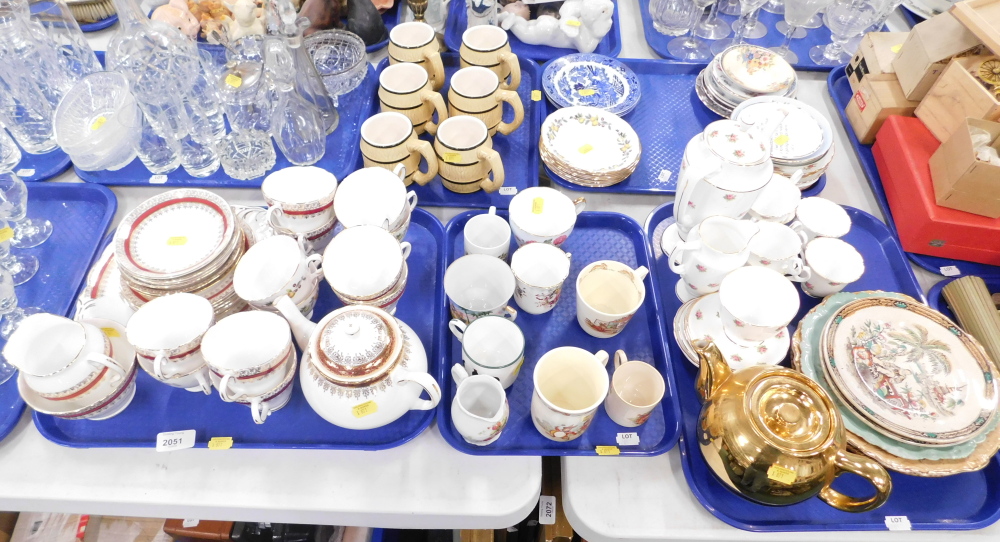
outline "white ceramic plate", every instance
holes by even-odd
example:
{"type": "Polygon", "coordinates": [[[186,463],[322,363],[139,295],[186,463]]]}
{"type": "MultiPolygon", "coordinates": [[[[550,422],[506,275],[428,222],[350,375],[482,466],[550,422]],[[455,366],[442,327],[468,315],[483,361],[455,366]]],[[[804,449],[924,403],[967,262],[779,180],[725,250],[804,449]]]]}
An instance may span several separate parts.
{"type": "Polygon", "coordinates": [[[541,132],[541,139],[548,151],[552,153],[557,160],[571,165],[576,169],[595,174],[607,174],[634,167],[640,158],[641,148],[638,136],[628,123],[613,114],[597,108],[585,106],[578,106],[559,109],[548,117],[543,124],[541,132]]]}

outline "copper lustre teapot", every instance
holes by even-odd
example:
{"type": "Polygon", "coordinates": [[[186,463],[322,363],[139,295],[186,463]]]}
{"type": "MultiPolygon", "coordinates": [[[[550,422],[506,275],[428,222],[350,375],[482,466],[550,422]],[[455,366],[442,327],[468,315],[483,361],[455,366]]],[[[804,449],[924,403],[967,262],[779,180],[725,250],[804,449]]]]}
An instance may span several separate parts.
{"type": "Polygon", "coordinates": [[[878,508],[888,499],[891,489],[891,479],[883,467],[869,458],[846,451],[846,434],[840,414],[825,391],[805,374],[774,366],[754,366],[733,372],[714,343],[698,340],[693,345],[701,361],[697,388],[704,404],[699,419],[699,447],[710,468],[726,486],[750,500],[769,505],[792,505],[816,496],[834,508],[850,512],[863,512],[878,508]],[[843,495],[830,487],[835,478],[846,471],[866,478],[876,489],[876,495],[864,500],[843,495]]]}

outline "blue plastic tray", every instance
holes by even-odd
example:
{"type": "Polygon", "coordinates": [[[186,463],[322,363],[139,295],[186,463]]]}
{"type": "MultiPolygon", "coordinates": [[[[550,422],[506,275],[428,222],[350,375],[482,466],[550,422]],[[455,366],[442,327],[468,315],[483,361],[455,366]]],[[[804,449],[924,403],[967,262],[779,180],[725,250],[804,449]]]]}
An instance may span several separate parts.
{"type": "MultiPolygon", "coordinates": [[[[492,137],[493,147],[501,156],[505,172],[504,188],[513,187],[518,191],[539,185],[539,156],[537,147],[544,110],[543,103],[530,100],[532,91],[540,89],[541,69],[537,63],[527,58],[519,58],[522,75],[521,81],[517,91],[524,107],[525,114],[523,124],[509,135],[496,134],[492,137]]],[[[444,188],[439,176],[424,186],[413,184],[409,187],[418,194],[418,205],[429,206],[474,208],[487,208],[491,206],[506,209],[515,193],[509,193],[505,190],[489,193],[480,190],[470,194],[459,194],[444,188]]],[[[458,53],[442,53],[442,58],[447,80],[440,92],[446,101],[451,75],[460,68],[458,53]]],[[[377,95],[371,102],[370,115],[380,112],[380,105],[377,95]]],[[[388,64],[388,59],[383,59],[377,66],[375,81],[388,64]]],[[[513,114],[506,105],[504,109],[505,120],[512,120],[513,114]]],[[[434,137],[425,133],[420,138],[433,143],[434,137]]],[[[358,151],[357,168],[363,167],[363,158],[358,151]]],[[[377,94],[377,82],[372,92],[377,94]]]]}
{"type": "Polygon", "coordinates": [[[80,28],[82,32],[95,32],[110,27],[118,21],[118,15],[114,14],[107,18],[96,22],[84,24],[80,24],[80,28]]]}
{"type": "MultiPolygon", "coordinates": [[[[262,425],[254,425],[247,407],[233,403],[224,403],[215,392],[210,396],[165,386],[140,370],[135,398],[126,410],[114,418],[104,421],[69,421],[35,413],[34,420],[39,431],[49,440],[69,447],[154,447],[157,432],[194,429],[197,433],[196,446],[204,448],[212,437],[232,437],[236,448],[309,448],[375,450],[391,448],[403,444],[420,434],[432,421],[435,411],[411,411],[393,423],[381,428],[364,431],[345,429],[332,425],[315,413],[305,400],[296,377],[293,395],[288,405],[276,412],[262,425]]],[[[438,374],[439,345],[440,337],[435,331],[446,325],[436,307],[444,306],[442,280],[444,268],[444,229],[438,220],[424,210],[414,210],[412,223],[405,239],[414,245],[408,261],[410,285],[399,304],[396,315],[415,330],[427,351],[430,375],[438,374]]],[[[342,305],[324,281],[314,315],[314,322],[342,305]]]]}
{"type": "MultiPolygon", "coordinates": [[[[796,70],[815,71],[829,71],[835,66],[824,66],[814,63],[809,57],[809,52],[812,47],[831,43],[831,34],[826,25],[816,29],[807,29],[807,34],[804,38],[793,39],[790,45],[790,50],[798,56],[798,62],[792,65],[796,70]]],[[[682,62],[668,52],[668,44],[674,37],[659,33],[654,27],[649,10],[650,0],[639,0],[640,11],[647,43],[658,55],[673,62],[682,62]]],[[[785,36],[775,29],[777,22],[784,20],[784,16],[767,12],[761,10],[759,14],[759,22],[767,27],[767,33],[763,38],[746,40],[747,43],[769,48],[781,46],[785,36]]],[[[730,24],[739,17],[728,15],[719,13],[720,19],[730,24]]],[[[707,60],[700,63],[704,65],[711,61],[707,60]]],[[[711,45],[713,40],[704,40],[711,45]]],[[[732,32],[728,37],[733,38],[732,32]]]]}
{"type": "MultiPolygon", "coordinates": [[[[467,28],[468,23],[467,19],[466,2],[462,0],[454,0],[450,2],[448,17],[444,34],[445,42],[449,49],[456,52],[460,49],[462,42],[462,35],[467,28]]],[[[541,45],[532,45],[524,43],[510,32],[508,32],[512,52],[520,58],[529,58],[541,63],[564,55],[579,52],[574,49],[553,47],[541,45]]],[[[614,57],[618,56],[621,50],[622,44],[619,14],[620,7],[617,0],[613,0],[615,4],[610,31],[598,45],[594,53],[614,57]]]]}
{"type": "Polygon", "coordinates": [[[56,176],[67,170],[71,164],[70,157],[59,148],[45,154],[29,154],[18,145],[22,158],[13,171],[25,182],[44,181],[56,176]]]}
{"type": "MultiPolygon", "coordinates": [[[[656,208],[647,219],[646,231],[656,258],[651,273],[660,286],[670,353],[677,376],[684,427],[680,442],[683,469],[691,490],[707,510],[724,522],[738,528],[754,531],[809,531],[886,530],[885,516],[904,515],[908,517],[914,530],[966,530],[986,527],[1000,518],[1000,462],[996,458],[982,471],[941,478],[919,478],[892,472],[893,492],[886,504],[874,511],[856,514],[839,511],[814,498],[794,506],[774,507],[756,504],[737,495],[716,479],[705,463],[697,444],[697,421],[702,407],[694,386],[697,370],[681,353],[673,337],[671,320],[681,304],[672,293],[677,276],[670,271],[659,247],[662,232],[673,220],[672,202],[656,208]]],[[[844,238],[857,247],[866,259],[866,275],[848,287],[852,291],[879,289],[900,292],[922,300],[923,296],[902,250],[892,234],[877,218],[848,206],[853,223],[852,231],[844,238]]],[[[833,484],[836,489],[852,495],[870,495],[870,485],[858,477],[842,476],[833,484]]],[[[803,295],[799,318],[816,305],[818,300],[803,295]]]]}
{"type": "MultiPolygon", "coordinates": [[[[690,139],[703,131],[708,124],[722,118],[712,112],[699,100],[694,91],[695,81],[704,65],[676,63],[661,60],[619,59],[635,72],[639,80],[641,97],[635,109],[622,117],[636,132],[642,145],[641,160],[632,175],[624,181],[609,187],[599,188],[577,185],[558,176],[543,164],[545,171],[551,180],[560,185],[573,190],[595,192],[670,195],[675,194],[677,179],[685,147],[690,139]],[[659,179],[662,169],[671,172],[665,183],[659,179]]],[[[823,176],[803,194],[807,196],[817,195],[825,188],[827,176],[823,176]]],[[[546,117],[558,108],[546,99],[546,117]]]]}
{"type": "MultiPolygon", "coordinates": [[[[649,260],[641,227],[632,218],[616,213],[586,212],[579,215],[573,233],[561,248],[572,254],[572,265],[558,304],[548,314],[532,315],[520,310],[516,321],[526,337],[525,360],[516,380],[507,392],[510,409],[508,422],[499,440],[484,447],[468,444],[455,429],[451,421],[451,403],[457,390],[449,369],[456,363],[462,363],[461,345],[444,325],[438,330],[443,346],[439,377],[444,395],[438,408],[439,428],[446,441],[461,452],[475,455],[596,456],[595,446],[615,446],[618,432],[638,432],[639,446],[620,447],[621,456],[650,456],[664,453],[676,444],[679,433],[677,393],[668,356],[663,346],[664,322],[655,283],[649,282],[645,304],[621,334],[611,339],[597,339],[585,333],[577,322],[575,281],[580,270],[594,261],[611,259],[635,267],[648,265],[649,260]],[[560,346],[575,346],[594,352],[603,349],[613,358],[616,349],[623,349],[629,358],[651,362],[665,376],[666,390],[663,400],[646,423],[636,428],[624,428],[610,420],[602,405],[589,429],[579,439],[563,443],[552,441],[542,436],[531,422],[530,405],[533,391],[532,376],[535,363],[545,352],[560,346]]],[[[455,216],[447,226],[448,263],[464,255],[463,230],[467,221],[480,212],[471,211],[455,216]]],[[[443,303],[438,310],[439,317],[449,318],[447,308],[443,303]]],[[[613,372],[613,362],[608,363],[609,372],[613,372]]],[[[511,298],[510,305],[517,309],[516,303],[511,298]]],[[[507,212],[499,212],[505,219],[507,212]]]]}
{"type": "MultiPolygon", "coordinates": [[[[941,281],[932,286],[927,295],[928,299],[928,305],[946,316],[956,322],[958,321],[944,297],[943,292],[943,287],[960,277],[953,277],[941,281]]],[[[993,293],[1000,292],[1000,275],[992,276],[981,276],[991,294],[993,293]]]]}
{"type": "Polygon", "coordinates": [[[911,27],[916,25],[925,20],[924,18],[914,13],[909,10],[904,6],[900,6],[900,10],[904,18],[911,27]]]}
{"type": "MultiPolygon", "coordinates": [[[[877,202],[888,226],[898,243],[899,238],[872,151],[871,145],[864,145],[859,142],[846,116],[845,109],[852,96],[844,68],[840,67],[830,73],[828,80],[829,91],[851,144],[856,154],[877,202]]],[[[970,274],[975,275],[1000,275],[1000,267],[965,261],[917,254],[907,253],[909,259],[919,266],[935,274],[942,274],[941,267],[956,266],[960,275],[970,274]]]]}
{"type": "MultiPolygon", "coordinates": [[[[352,172],[360,154],[359,145],[359,125],[365,120],[364,113],[370,110],[377,83],[373,68],[369,65],[367,74],[360,86],[349,93],[340,97],[338,109],[340,116],[339,126],[326,139],[326,154],[314,165],[331,172],[340,180],[352,172]]],[[[194,178],[181,168],[167,174],[167,180],[153,183],[171,187],[177,186],[192,187],[243,187],[256,188],[261,186],[264,176],[246,181],[230,178],[221,167],[207,178],[194,178]]],[[[77,176],[88,182],[109,185],[149,185],[153,176],[138,159],[118,171],[84,171],[76,169],[77,176]]],[[[277,159],[272,172],[291,165],[275,144],[277,159]]]]}
{"type": "MultiPolygon", "coordinates": [[[[45,243],[32,249],[18,250],[17,254],[31,254],[39,259],[40,267],[36,275],[23,285],[17,287],[18,304],[23,307],[34,306],[54,314],[67,315],[73,308],[77,293],[117,208],[117,201],[113,193],[105,187],[71,183],[29,184],[29,216],[49,219],[53,225],[53,234],[45,243]]],[[[17,380],[14,376],[0,387],[0,440],[7,436],[16,425],[25,407],[17,389],[17,380]]],[[[0,349],[6,343],[0,338],[0,349]]]]}

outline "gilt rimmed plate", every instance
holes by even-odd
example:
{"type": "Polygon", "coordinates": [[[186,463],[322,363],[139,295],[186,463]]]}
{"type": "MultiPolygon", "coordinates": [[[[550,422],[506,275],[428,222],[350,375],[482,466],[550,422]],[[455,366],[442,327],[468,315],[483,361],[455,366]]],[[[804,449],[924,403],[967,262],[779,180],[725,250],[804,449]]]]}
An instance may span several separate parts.
{"type": "Polygon", "coordinates": [[[719,66],[727,78],[748,93],[757,94],[771,94],[787,92],[796,79],[796,73],[789,63],[769,49],[753,45],[745,44],[733,46],[719,54],[720,59],[719,66]]]}
{"type": "Polygon", "coordinates": [[[163,280],[176,279],[211,263],[230,249],[237,224],[230,205],[220,197],[209,191],[196,189],[180,189],[166,192],[143,202],[123,220],[115,235],[115,257],[125,274],[163,280]]]}
{"type": "Polygon", "coordinates": [[[632,70],[616,59],[602,55],[587,53],[578,53],[557,58],[546,64],[542,77],[543,89],[548,99],[558,107],[585,106],[596,107],[620,116],[628,113],[638,104],[641,95],[639,80],[632,70]]]}
{"type": "Polygon", "coordinates": [[[686,302],[676,313],[674,325],[675,338],[679,344],[684,345],[681,350],[692,364],[699,366],[699,359],[690,346],[691,342],[701,340],[714,342],[732,369],[739,370],[758,365],[777,365],[783,361],[788,353],[791,340],[788,330],[784,329],[773,337],[757,345],[745,346],[734,343],[726,335],[721,321],[719,295],[717,291],[686,302]]]}
{"type": "Polygon", "coordinates": [[[590,174],[608,174],[632,168],[638,163],[641,152],[639,137],[629,124],[618,116],[598,108],[586,106],[574,106],[560,109],[548,116],[542,125],[540,144],[545,146],[555,160],[571,165],[577,170],[590,174]]]}
{"type": "Polygon", "coordinates": [[[887,297],[871,297],[850,302],[839,309],[827,322],[821,341],[822,368],[837,393],[873,428],[925,446],[947,446],[971,440],[988,430],[997,408],[997,389],[994,366],[978,342],[941,314],[925,305],[887,297]]]}

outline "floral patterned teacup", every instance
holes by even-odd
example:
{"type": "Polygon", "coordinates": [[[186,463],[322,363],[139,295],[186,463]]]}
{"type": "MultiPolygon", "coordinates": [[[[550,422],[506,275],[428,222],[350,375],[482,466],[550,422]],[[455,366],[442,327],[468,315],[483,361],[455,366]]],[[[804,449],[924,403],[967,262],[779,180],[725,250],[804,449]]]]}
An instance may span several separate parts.
{"type": "Polygon", "coordinates": [[[609,359],[607,352],[600,350],[595,354],[583,349],[574,347],[558,347],[544,354],[536,363],[533,374],[534,391],[530,408],[533,424],[542,435],[553,441],[564,442],[579,438],[590,425],[597,410],[608,394],[610,379],[605,367],[609,359]]]}
{"type": "Polygon", "coordinates": [[[610,418],[616,423],[625,427],[636,427],[646,422],[652,411],[660,402],[665,392],[665,383],[662,375],[649,363],[633,360],[628,360],[623,350],[618,350],[615,354],[613,375],[609,392],[605,401],[605,408],[610,418]]]}
{"type": "Polygon", "coordinates": [[[465,363],[465,369],[470,374],[486,375],[497,379],[503,388],[508,388],[514,383],[523,363],[525,342],[524,336],[519,327],[511,320],[498,316],[487,316],[476,320],[469,325],[455,318],[449,322],[449,328],[453,334],[462,344],[462,357],[465,363]]]}
{"type": "Polygon", "coordinates": [[[484,375],[471,376],[459,363],[452,367],[452,375],[458,386],[451,408],[452,423],[466,441],[477,446],[486,446],[498,440],[509,417],[509,406],[504,389],[495,378],[484,375]]]}
{"type": "Polygon", "coordinates": [[[807,265],[806,270],[811,272],[811,276],[802,283],[802,290],[809,296],[822,298],[843,290],[847,285],[860,279],[865,271],[864,259],[858,251],[850,244],[840,239],[826,238],[816,238],[807,244],[804,251],[805,261],[807,265]]]}
{"type": "Polygon", "coordinates": [[[566,252],[555,246],[539,243],[533,243],[520,247],[512,256],[511,267],[516,283],[514,296],[517,304],[521,309],[531,314],[543,314],[553,309],[559,300],[564,282],[569,275],[571,254],[566,252]]]}
{"type": "Polygon", "coordinates": [[[503,316],[512,320],[516,318],[518,312],[507,305],[516,288],[514,276],[506,262],[495,257],[482,254],[470,254],[457,259],[447,268],[444,279],[444,289],[449,300],[452,317],[468,323],[485,316],[503,316]]]}
{"type": "Polygon", "coordinates": [[[754,346],[774,337],[786,328],[798,312],[800,305],[800,298],[791,282],[777,271],[765,267],[755,266],[747,266],[733,271],[724,278],[719,289],[720,315],[723,330],[730,341],[743,346],[754,346]]]}
{"type": "Polygon", "coordinates": [[[520,192],[512,198],[509,207],[509,220],[515,239],[519,246],[537,242],[560,246],[567,239],[574,229],[577,217],[586,208],[586,201],[583,197],[574,200],[554,189],[547,187],[532,187],[520,192]]]}
{"type": "Polygon", "coordinates": [[[643,280],[649,271],[643,266],[634,270],[622,263],[613,261],[598,261],[587,266],[579,273],[576,283],[576,301],[578,322],[585,332],[597,338],[609,338],[619,334],[644,302],[646,292],[643,280]]]}
{"type": "Polygon", "coordinates": [[[761,222],[759,231],[749,242],[750,255],[748,261],[749,265],[767,267],[780,273],[795,282],[801,282],[809,279],[811,275],[809,268],[804,267],[801,255],[803,243],[801,235],[785,225],[771,222],[761,222]]]}

